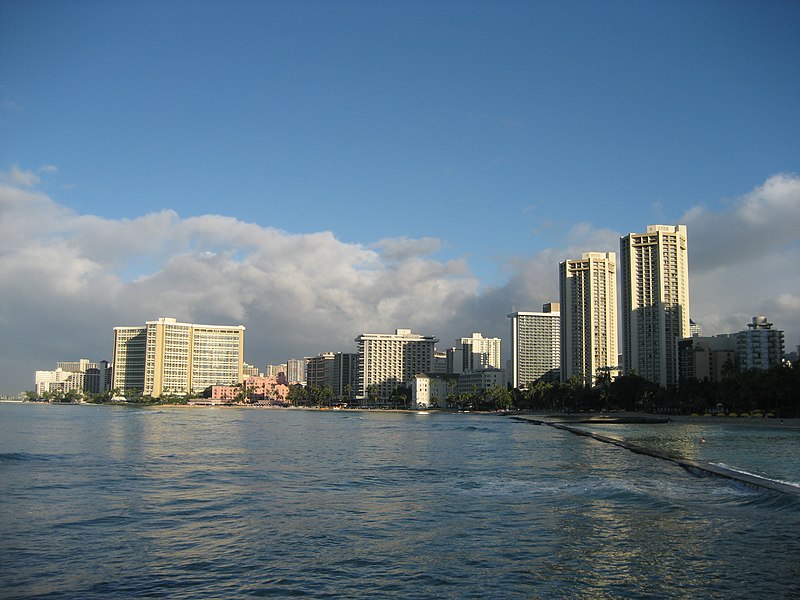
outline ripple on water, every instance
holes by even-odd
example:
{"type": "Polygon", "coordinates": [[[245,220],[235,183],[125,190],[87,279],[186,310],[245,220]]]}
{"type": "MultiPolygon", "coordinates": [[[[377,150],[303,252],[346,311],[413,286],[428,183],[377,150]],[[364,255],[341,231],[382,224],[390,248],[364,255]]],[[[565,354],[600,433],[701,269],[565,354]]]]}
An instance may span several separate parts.
{"type": "Polygon", "coordinates": [[[798,579],[800,510],[797,498],[738,489],[717,478],[697,478],[677,466],[547,428],[517,427],[500,417],[465,415],[431,415],[423,419],[401,414],[338,415],[303,411],[166,411],[118,417],[118,410],[48,411],[46,435],[17,434],[36,430],[18,409],[13,420],[0,419],[0,562],[0,588],[10,597],[140,598],[303,597],[324,598],[739,597],[748,589],[773,597],[792,597],[798,579]]]}

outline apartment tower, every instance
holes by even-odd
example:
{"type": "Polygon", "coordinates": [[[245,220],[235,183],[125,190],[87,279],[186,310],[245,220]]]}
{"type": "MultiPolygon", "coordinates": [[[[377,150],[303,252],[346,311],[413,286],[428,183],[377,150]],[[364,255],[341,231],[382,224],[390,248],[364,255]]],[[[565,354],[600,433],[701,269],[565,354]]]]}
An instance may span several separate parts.
{"type": "Polygon", "coordinates": [[[585,385],[593,385],[599,375],[605,373],[614,376],[618,370],[616,267],[616,253],[586,252],[578,259],[560,262],[560,325],[561,341],[560,352],[561,379],[565,382],[576,377],[585,385]]]}
{"type": "Polygon", "coordinates": [[[765,370],[782,364],[784,355],[784,331],[772,329],[773,324],[768,321],[767,316],[754,316],[747,329],[736,334],[736,347],[738,364],[740,369],[747,370],[752,369],[765,370]]]}
{"type": "Polygon", "coordinates": [[[678,340],[690,337],[688,259],[686,226],[649,225],[645,233],[632,233],[620,239],[622,295],[623,368],[625,373],[635,372],[642,377],[663,386],[678,385],[678,340]]]}
{"type": "Polygon", "coordinates": [[[511,383],[514,388],[521,388],[536,381],[555,382],[560,378],[560,315],[558,303],[544,304],[542,312],[515,312],[508,315],[511,320],[511,349],[510,372],[511,383]]]}

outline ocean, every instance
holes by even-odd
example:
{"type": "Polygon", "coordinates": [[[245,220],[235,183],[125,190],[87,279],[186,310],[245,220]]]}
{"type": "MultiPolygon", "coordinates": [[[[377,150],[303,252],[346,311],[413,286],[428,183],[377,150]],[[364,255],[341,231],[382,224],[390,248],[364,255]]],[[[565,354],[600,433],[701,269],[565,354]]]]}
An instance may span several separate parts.
{"type": "MultiPolygon", "coordinates": [[[[0,407],[0,596],[4,598],[701,598],[788,598],[800,596],[800,496],[744,488],[725,479],[695,476],[674,464],[552,428],[518,422],[501,415],[209,408],[149,408],[2,403],[0,407]]],[[[598,431],[793,483],[800,483],[800,431],[676,421],[668,424],[590,426],[598,431]]]]}

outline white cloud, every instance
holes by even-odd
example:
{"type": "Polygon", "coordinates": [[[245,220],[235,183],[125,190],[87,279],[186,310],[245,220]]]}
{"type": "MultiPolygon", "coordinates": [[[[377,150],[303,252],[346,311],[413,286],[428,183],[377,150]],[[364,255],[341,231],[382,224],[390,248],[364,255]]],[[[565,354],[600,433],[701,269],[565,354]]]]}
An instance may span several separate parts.
{"type": "Polygon", "coordinates": [[[762,185],[718,210],[713,210],[703,207],[694,207],[685,214],[682,220],[690,229],[690,236],[692,268],[695,272],[704,272],[710,269],[722,268],[733,263],[740,264],[752,263],[756,269],[765,258],[800,241],[800,177],[792,174],[779,174],[771,177],[762,185]]]}
{"type": "MultiPolygon", "coordinates": [[[[0,185],[0,320],[0,393],[32,388],[33,371],[54,368],[56,360],[110,359],[114,325],[133,325],[162,316],[207,323],[241,323],[247,326],[246,360],[259,365],[330,350],[354,351],[354,339],[360,332],[387,332],[403,326],[441,338],[440,349],[453,345],[455,339],[475,331],[504,339],[503,352],[507,358],[508,314],[512,310],[539,310],[542,304],[558,300],[558,263],[586,251],[619,252],[619,233],[580,222],[563,234],[561,245],[530,255],[504,258],[504,285],[482,288],[463,259],[445,261],[432,258],[444,243],[437,238],[380,240],[371,246],[340,242],[332,232],[297,234],[217,215],[183,218],[171,209],[130,219],[113,219],[78,214],[28,186],[35,180],[15,166],[0,185]]],[[[698,207],[683,215],[689,229],[692,315],[711,334],[741,330],[754,315],[764,314],[785,333],[789,351],[800,341],[800,178],[779,174],[744,196],[717,209],[698,207]]]]}
{"type": "Polygon", "coordinates": [[[0,171],[0,181],[7,182],[16,185],[27,187],[32,187],[39,183],[40,179],[38,175],[32,171],[21,170],[15,163],[8,172],[4,172],[0,171]]]}
{"type": "Polygon", "coordinates": [[[390,260],[402,261],[414,257],[428,256],[439,250],[442,244],[441,240],[431,237],[415,239],[404,237],[381,240],[373,245],[378,249],[384,257],[390,260]]]}
{"type": "Polygon", "coordinates": [[[115,220],[73,213],[41,193],[12,186],[0,186],[0,229],[8,234],[0,238],[0,336],[4,341],[0,357],[0,391],[13,392],[31,387],[34,370],[54,368],[55,361],[75,358],[110,359],[114,325],[131,325],[162,316],[203,323],[244,323],[247,327],[247,360],[260,365],[329,350],[354,351],[354,338],[363,331],[390,331],[399,326],[436,334],[442,314],[451,314],[465,298],[476,293],[478,285],[462,261],[436,261],[425,256],[439,248],[439,240],[384,240],[373,248],[340,242],[330,231],[300,235],[216,215],[184,218],[168,210],[132,219],[115,220]],[[27,359],[27,372],[19,372],[19,360],[27,359]]]}
{"type": "Polygon", "coordinates": [[[792,174],[779,174],[769,177],[763,184],[732,202],[726,202],[717,210],[701,207],[693,207],[682,218],[689,231],[690,281],[693,318],[702,324],[706,334],[724,333],[744,329],[753,316],[764,314],[779,328],[786,332],[787,352],[800,342],[800,317],[795,302],[800,296],[800,177],[792,174]]]}

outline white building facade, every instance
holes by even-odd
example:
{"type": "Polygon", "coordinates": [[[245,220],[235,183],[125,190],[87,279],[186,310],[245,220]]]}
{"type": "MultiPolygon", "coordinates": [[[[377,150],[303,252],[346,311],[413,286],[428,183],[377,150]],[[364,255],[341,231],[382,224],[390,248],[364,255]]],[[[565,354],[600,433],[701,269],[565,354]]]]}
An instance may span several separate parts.
{"type": "Polygon", "coordinates": [[[110,390],[109,364],[106,360],[95,363],[91,362],[87,359],[81,359],[77,361],[58,361],[54,371],[35,371],[35,391],[40,398],[47,393],[64,393],[70,391],[86,392],[96,394],[110,390]]]}
{"type": "Polygon", "coordinates": [[[486,338],[480,333],[474,332],[470,338],[464,337],[460,339],[460,343],[462,350],[462,371],[473,371],[485,369],[501,369],[501,338],[486,338]]]}
{"type": "Polygon", "coordinates": [[[286,375],[289,385],[295,384],[306,385],[307,367],[308,358],[304,358],[300,359],[288,359],[286,365],[286,375]]]}
{"type": "Polygon", "coordinates": [[[397,329],[394,334],[376,334],[364,333],[355,338],[358,356],[358,370],[357,397],[361,399],[363,405],[383,405],[387,404],[394,390],[401,386],[411,385],[415,375],[433,372],[435,344],[440,340],[432,336],[426,336],[412,333],[411,329],[397,329]]]}
{"type": "Polygon", "coordinates": [[[756,316],[748,326],[748,330],[736,333],[736,350],[739,369],[745,370],[750,369],[766,370],[774,366],[782,364],[784,355],[784,331],[772,329],[773,324],[768,322],[766,316],[756,316]]]}
{"type": "Polygon", "coordinates": [[[457,393],[457,377],[423,373],[415,376],[413,380],[412,389],[412,401],[411,405],[413,409],[445,408],[447,404],[447,400],[450,395],[457,393]]]}

